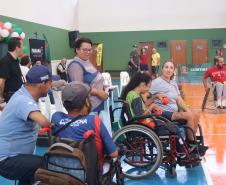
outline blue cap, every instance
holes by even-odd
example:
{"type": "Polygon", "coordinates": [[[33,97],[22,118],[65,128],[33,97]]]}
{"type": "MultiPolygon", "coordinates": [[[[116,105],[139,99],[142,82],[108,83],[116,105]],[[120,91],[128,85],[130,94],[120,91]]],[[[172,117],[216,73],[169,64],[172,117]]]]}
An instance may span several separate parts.
{"type": "Polygon", "coordinates": [[[28,72],[26,76],[26,78],[27,82],[33,84],[40,83],[52,80],[52,75],[48,68],[46,66],[40,65],[34,65],[28,72]]]}

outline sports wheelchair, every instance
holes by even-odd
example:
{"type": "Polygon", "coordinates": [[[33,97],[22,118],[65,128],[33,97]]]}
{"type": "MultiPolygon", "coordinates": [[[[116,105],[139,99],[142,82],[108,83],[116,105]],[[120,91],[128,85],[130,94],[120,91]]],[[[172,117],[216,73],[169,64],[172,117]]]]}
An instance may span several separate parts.
{"type": "Polygon", "coordinates": [[[113,124],[119,124],[119,128],[113,135],[113,140],[119,149],[120,153],[119,159],[122,165],[122,170],[125,176],[132,179],[140,179],[154,174],[160,166],[166,169],[170,176],[176,176],[176,165],[179,164],[180,166],[193,167],[199,165],[201,161],[201,156],[205,154],[199,154],[199,147],[204,145],[202,130],[201,126],[199,124],[199,133],[197,136],[189,126],[184,125],[180,128],[178,123],[170,121],[160,116],[154,114],[146,116],[134,117],[132,118],[128,104],[120,100],[115,102],[122,103],[122,107],[112,108],[110,105],[110,116],[113,128],[116,126],[113,124]],[[186,138],[181,136],[180,132],[185,130],[183,129],[189,129],[193,134],[195,141],[191,147],[186,138]],[[155,125],[155,128],[153,129],[141,124],[141,119],[151,118],[155,125]],[[115,122],[114,117],[115,111],[121,108],[120,122],[115,122]]]}

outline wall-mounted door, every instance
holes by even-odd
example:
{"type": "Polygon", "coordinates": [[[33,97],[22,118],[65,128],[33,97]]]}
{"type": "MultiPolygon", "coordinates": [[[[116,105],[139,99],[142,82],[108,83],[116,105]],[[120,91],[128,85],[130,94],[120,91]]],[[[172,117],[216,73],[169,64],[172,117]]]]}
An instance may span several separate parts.
{"type": "Polygon", "coordinates": [[[196,39],[198,40],[193,40],[192,43],[192,63],[195,64],[201,64],[208,63],[208,40],[202,39],[196,39]]]}
{"type": "Polygon", "coordinates": [[[175,66],[176,68],[178,64],[187,64],[187,41],[185,40],[171,40],[170,42],[170,46],[171,58],[174,62],[176,66],[175,66]]]}
{"type": "Polygon", "coordinates": [[[96,68],[97,69],[101,72],[103,72],[103,50],[102,53],[101,65],[98,65],[97,62],[97,48],[98,44],[96,43],[94,44],[93,45],[93,51],[90,57],[90,60],[91,62],[96,68]]]}
{"type": "Polygon", "coordinates": [[[152,48],[154,47],[154,43],[152,42],[139,42],[138,49],[139,55],[142,47],[143,49],[143,47],[147,49],[148,61],[148,66],[150,72],[151,70],[150,71],[151,67],[151,63],[150,60],[151,62],[152,48]]]}

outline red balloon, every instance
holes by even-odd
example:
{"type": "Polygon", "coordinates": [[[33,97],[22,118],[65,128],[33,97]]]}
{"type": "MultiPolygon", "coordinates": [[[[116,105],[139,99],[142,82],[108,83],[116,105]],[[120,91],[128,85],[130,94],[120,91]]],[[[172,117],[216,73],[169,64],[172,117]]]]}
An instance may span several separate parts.
{"type": "Polygon", "coordinates": [[[0,22],[0,28],[3,28],[4,27],[4,23],[0,22]]]}
{"type": "Polygon", "coordinates": [[[162,103],[163,105],[167,105],[169,103],[169,99],[165,97],[162,98],[162,103]]]}

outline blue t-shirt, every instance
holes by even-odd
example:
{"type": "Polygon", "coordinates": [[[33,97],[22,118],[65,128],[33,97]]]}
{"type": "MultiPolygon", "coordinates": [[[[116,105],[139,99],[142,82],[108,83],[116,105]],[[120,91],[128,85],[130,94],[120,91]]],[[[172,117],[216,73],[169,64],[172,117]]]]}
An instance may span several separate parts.
{"type": "Polygon", "coordinates": [[[4,109],[0,117],[0,161],[6,159],[6,158],[15,156],[19,154],[32,154],[34,151],[37,137],[38,133],[38,125],[32,121],[28,119],[29,114],[34,111],[39,111],[37,103],[23,85],[11,98],[4,109]]]}
{"type": "MultiPolygon", "coordinates": [[[[88,115],[79,119],[74,122],[71,123],[68,127],[57,135],[61,138],[68,138],[79,141],[83,139],[83,135],[86,131],[91,130],[95,131],[94,115],[88,115]]],[[[116,151],[116,146],[113,142],[106,128],[102,122],[101,120],[100,127],[100,136],[102,140],[105,153],[108,155],[116,151]]],[[[57,112],[53,114],[51,122],[54,123],[53,132],[64,126],[67,122],[71,121],[74,117],[66,114],[62,112],[57,112]]]]}

